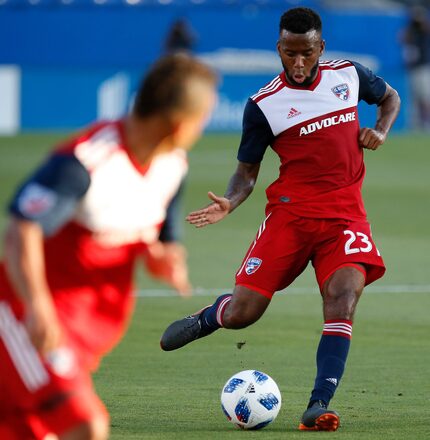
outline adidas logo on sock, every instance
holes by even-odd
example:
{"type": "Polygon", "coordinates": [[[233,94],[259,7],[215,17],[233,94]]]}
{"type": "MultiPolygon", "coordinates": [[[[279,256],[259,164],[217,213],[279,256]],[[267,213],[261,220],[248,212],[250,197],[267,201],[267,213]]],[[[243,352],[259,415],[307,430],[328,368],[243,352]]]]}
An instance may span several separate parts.
{"type": "Polygon", "coordinates": [[[291,108],[288,114],[287,119],[289,119],[293,117],[297,116],[301,114],[301,112],[294,108],[291,108]]]}
{"type": "Polygon", "coordinates": [[[328,381],[332,383],[336,386],[337,386],[338,382],[337,378],[326,378],[326,381],[328,381]]]}

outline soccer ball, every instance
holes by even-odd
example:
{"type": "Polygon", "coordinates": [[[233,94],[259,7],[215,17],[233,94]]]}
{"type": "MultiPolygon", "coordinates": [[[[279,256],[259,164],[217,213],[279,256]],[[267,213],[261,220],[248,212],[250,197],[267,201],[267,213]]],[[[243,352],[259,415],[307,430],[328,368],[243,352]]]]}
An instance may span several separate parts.
{"type": "Polygon", "coordinates": [[[256,370],[246,370],[233,375],[226,383],[223,388],[221,394],[221,403],[223,411],[230,422],[243,429],[260,429],[271,423],[277,416],[281,407],[281,395],[278,387],[274,380],[266,374],[256,370]]]}

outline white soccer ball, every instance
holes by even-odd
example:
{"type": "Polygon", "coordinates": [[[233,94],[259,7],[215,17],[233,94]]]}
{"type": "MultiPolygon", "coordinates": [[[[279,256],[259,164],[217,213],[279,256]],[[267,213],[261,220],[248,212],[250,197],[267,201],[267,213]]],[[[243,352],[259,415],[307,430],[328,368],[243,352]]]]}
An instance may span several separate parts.
{"type": "Polygon", "coordinates": [[[221,402],[223,411],[230,422],[243,429],[260,429],[271,423],[277,416],[281,407],[281,395],[278,387],[274,380],[266,374],[256,370],[246,370],[233,375],[226,383],[223,388],[221,394],[221,402]]]}

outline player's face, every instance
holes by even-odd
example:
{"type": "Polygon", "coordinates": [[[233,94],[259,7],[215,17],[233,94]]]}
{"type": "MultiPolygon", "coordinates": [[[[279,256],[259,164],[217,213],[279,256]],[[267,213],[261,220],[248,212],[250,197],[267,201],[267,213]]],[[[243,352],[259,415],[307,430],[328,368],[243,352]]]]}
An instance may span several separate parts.
{"type": "Polygon", "coordinates": [[[295,86],[302,87],[307,87],[314,81],[317,75],[319,59],[324,50],[325,44],[321,37],[321,34],[314,29],[304,34],[297,34],[282,30],[277,45],[278,52],[281,59],[286,76],[288,82],[295,86]]]}

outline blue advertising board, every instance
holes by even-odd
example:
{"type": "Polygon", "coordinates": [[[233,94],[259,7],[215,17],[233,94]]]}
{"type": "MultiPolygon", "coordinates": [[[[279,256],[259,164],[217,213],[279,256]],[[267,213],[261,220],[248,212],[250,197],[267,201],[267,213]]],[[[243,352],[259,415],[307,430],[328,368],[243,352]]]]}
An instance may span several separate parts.
{"type": "MultiPolygon", "coordinates": [[[[275,51],[279,17],[288,4],[274,0],[263,4],[239,1],[230,4],[208,1],[193,5],[185,1],[163,6],[148,2],[145,7],[140,3],[133,6],[114,0],[92,3],[87,0],[71,0],[62,6],[49,0],[40,0],[39,6],[23,6],[23,0],[5,0],[0,9],[0,42],[0,64],[8,64],[20,67],[20,118],[19,125],[22,130],[43,129],[59,129],[79,127],[99,117],[114,117],[127,111],[140,77],[147,67],[162,53],[165,37],[173,21],[179,17],[186,17],[196,38],[194,52],[219,70],[221,77],[219,104],[209,126],[210,130],[240,130],[242,111],[247,98],[275,76],[281,67],[275,51]]],[[[321,10],[324,26],[323,35],[326,40],[328,52],[326,58],[343,58],[361,61],[383,77],[400,92],[405,104],[408,95],[406,74],[397,37],[405,22],[403,11],[387,14],[329,10],[321,10]]],[[[375,109],[360,105],[360,117],[363,125],[373,125],[375,109]]],[[[406,112],[403,110],[396,124],[397,129],[407,128],[406,112]]]]}

